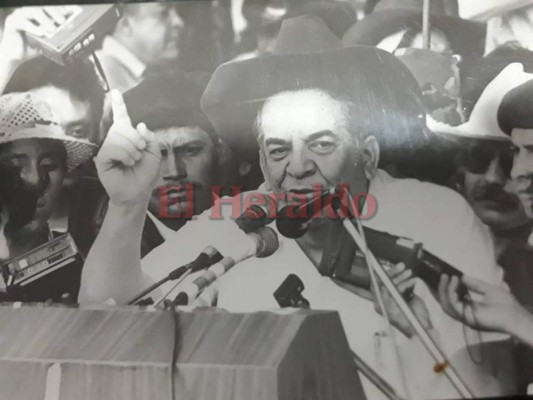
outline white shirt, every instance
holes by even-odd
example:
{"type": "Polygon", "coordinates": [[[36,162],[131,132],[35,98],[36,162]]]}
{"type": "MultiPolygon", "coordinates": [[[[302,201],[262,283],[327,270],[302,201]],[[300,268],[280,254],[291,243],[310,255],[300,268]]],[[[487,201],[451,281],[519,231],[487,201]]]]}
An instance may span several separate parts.
{"type": "MultiPolygon", "coordinates": [[[[305,288],[303,294],[310,302],[313,309],[338,310],[351,348],[401,393],[400,376],[395,366],[390,336],[382,337],[384,330],[384,320],[375,312],[373,303],[339,287],[329,278],[321,275],[295,241],[279,236],[280,246],[277,252],[269,258],[251,258],[238,264],[218,281],[218,306],[233,312],[249,312],[279,308],[272,294],[290,273],[294,273],[303,281],[305,288]]],[[[364,222],[365,226],[422,242],[426,249],[463,272],[491,283],[502,283],[502,272],[494,260],[492,241],[489,233],[475,216],[462,197],[448,189],[410,179],[400,180],[392,178],[385,171],[380,171],[371,183],[369,192],[377,199],[378,207],[376,217],[364,222]]],[[[178,266],[195,258],[206,244],[212,244],[223,254],[232,254],[249,239],[229,220],[209,221],[209,210],[194,221],[187,224],[175,235],[143,259],[143,270],[156,281],[178,266]]],[[[434,363],[424,350],[417,338],[408,339],[397,331],[396,335],[410,392],[413,398],[459,398],[458,394],[442,376],[433,372],[434,363]]],[[[426,303],[440,345],[453,362],[456,357],[461,359],[458,369],[464,374],[477,373],[476,367],[466,356],[462,325],[446,315],[422,282],[418,282],[416,292],[426,303]]],[[[471,377],[469,382],[478,396],[494,396],[502,394],[490,375],[471,377]]],[[[382,398],[382,394],[363,380],[368,398],[382,398]]],[[[471,330],[467,336],[472,343],[477,344],[477,337],[471,330]]],[[[227,205],[221,209],[226,214],[233,210],[227,205]]],[[[482,334],[484,340],[492,339],[489,334],[482,334]]]]}

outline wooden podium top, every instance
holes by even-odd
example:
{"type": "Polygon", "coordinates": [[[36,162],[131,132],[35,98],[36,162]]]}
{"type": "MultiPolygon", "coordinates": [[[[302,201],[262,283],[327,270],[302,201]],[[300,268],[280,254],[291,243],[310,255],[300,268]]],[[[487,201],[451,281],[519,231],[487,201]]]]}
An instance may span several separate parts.
{"type": "Polygon", "coordinates": [[[338,315],[334,312],[304,311],[285,313],[262,312],[247,314],[234,314],[214,309],[197,310],[193,312],[178,312],[176,332],[173,315],[168,311],[151,311],[134,307],[90,308],[75,308],[32,306],[0,306],[0,399],[41,399],[50,379],[49,368],[55,364],[60,366],[60,388],[57,399],[171,399],[169,379],[174,341],[178,350],[174,384],[177,399],[255,400],[266,399],[308,400],[315,399],[351,399],[364,398],[359,380],[338,315]]]}

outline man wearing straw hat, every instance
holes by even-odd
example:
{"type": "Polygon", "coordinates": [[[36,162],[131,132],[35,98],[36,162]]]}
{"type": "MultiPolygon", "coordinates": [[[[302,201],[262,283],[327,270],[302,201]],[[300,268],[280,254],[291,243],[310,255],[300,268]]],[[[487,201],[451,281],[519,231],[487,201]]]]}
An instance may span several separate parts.
{"type": "MultiPolygon", "coordinates": [[[[321,21],[314,18],[298,18],[284,22],[275,54],[256,59],[227,63],[217,69],[203,97],[203,107],[218,133],[234,150],[260,160],[265,180],[263,190],[309,198],[313,184],[329,189],[341,183],[347,183],[352,195],[369,192],[377,201],[377,212],[364,222],[366,226],[422,242],[426,248],[462,271],[496,284],[501,284],[501,271],[494,263],[490,238],[465,201],[450,190],[413,180],[396,180],[378,168],[381,138],[389,146],[408,149],[414,131],[426,129],[416,81],[395,57],[383,51],[368,47],[343,48],[321,21]]],[[[279,308],[272,294],[290,273],[298,275],[306,287],[304,294],[314,308],[339,310],[351,348],[399,391],[417,398],[450,398],[460,397],[443,375],[433,370],[434,364],[422,348],[410,326],[383,292],[383,299],[397,332],[400,368],[396,365],[392,331],[384,331],[369,288],[339,286],[330,276],[340,262],[352,267],[356,248],[339,223],[326,219],[316,219],[301,240],[280,239],[279,251],[267,259],[252,258],[236,266],[218,282],[218,306],[238,313],[279,308]]],[[[111,297],[121,303],[165,275],[181,262],[194,258],[208,242],[224,254],[232,254],[251,240],[229,218],[209,220],[217,210],[226,215],[234,208],[225,198],[143,259],[142,266],[138,255],[139,239],[149,194],[156,178],[159,159],[154,135],[143,126],[133,127],[121,98],[114,97],[115,123],[96,160],[99,175],[111,199],[104,225],[85,263],[80,300],[87,303],[104,301],[111,297]]],[[[502,387],[488,374],[476,375],[476,369],[464,351],[463,326],[445,315],[427,287],[419,281],[407,301],[426,329],[431,330],[446,353],[461,364],[460,373],[477,394],[491,395],[512,393],[512,389],[502,387]]],[[[400,291],[409,292],[416,285],[411,273],[399,264],[392,269],[400,291]]],[[[380,398],[374,387],[364,386],[369,398],[380,398]]],[[[367,204],[364,212],[371,213],[371,205],[367,204]]]]}
{"type": "MultiPolygon", "coordinates": [[[[86,139],[75,138],[67,134],[65,130],[60,124],[57,115],[49,105],[30,93],[12,93],[0,96],[0,175],[2,179],[0,191],[0,199],[3,209],[2,222],[2,233],[3,251],[0,258],[6,260],[25,253],[51,240],[54,236],[48,225],[48,221],[57,206],[66,173],[73,170],[79,165],[91,159],[98,147],[86,139]]],[[[74,291],[80,282],[62,282],[74,291]]],[[[70,293],[74,296],[78,293],[70,293]]]]}

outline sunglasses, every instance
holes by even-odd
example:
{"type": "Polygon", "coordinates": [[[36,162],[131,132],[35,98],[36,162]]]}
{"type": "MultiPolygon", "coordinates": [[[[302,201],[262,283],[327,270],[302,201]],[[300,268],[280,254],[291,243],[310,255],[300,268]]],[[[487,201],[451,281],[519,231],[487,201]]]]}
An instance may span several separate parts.
{"type": "Polygon", "coordinates": [[[497,158],[498,165],[505,177],[510,177],[510,173],[513,165],[514,152],[511,145],[490,145],[486,144],[482,145],[478,144],[477,145],[469,146],[464,157],[464,164],[467,170],[472,173],[479,174],[485,173],[495,158],[497,158]]]}

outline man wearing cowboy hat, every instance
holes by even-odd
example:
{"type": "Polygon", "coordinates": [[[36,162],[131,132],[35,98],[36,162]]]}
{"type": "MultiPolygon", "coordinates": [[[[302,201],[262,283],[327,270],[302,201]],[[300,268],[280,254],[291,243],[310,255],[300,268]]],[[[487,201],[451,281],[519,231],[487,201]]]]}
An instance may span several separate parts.
{"type": "MultiPolygon", "coordinates": [[[[308,199],[315,184],[330,189],[341,183],[347,184],[352,195],[369,192],[378,200],[377,212],[363,223],[368,227],[421,241],[426,248],[462,271],[497,284],[501,282],[501,272],[492,259],[492,244],[485,231],[464,200],[450,190],[413,180],[397,180],[377,168],[381,149],[377,137],[382,138],[387,146],[408,147],[412,131],[426,129],[416,81],[394,56],[371,47],[343,48],[318,19],[301,18],[284,22],[275,55],[244,61],[227,63],[217,69],[203,96],[203,108],[217,131],[230,146],[251,158],[259,158],[265,179],[264,190],[308,199]]],[[[414,333],[385,293],[383,297],[394,324],[402,334],[398,348],[403,363],[399,370],[395,365],[393,340],[383,329],[368,287],[353,287],[347,290],[330,278],[338,263],[346,263],[352,269],[356,249],[337,220],[316,219],[301,240],[280,239],[280,249],[269,258],[247,260],[236,266],[218,282],[218,306],[237,313],[278,308],[273,293],[290,273],[298,275],[305,285],[305,295],[314,308],[339,310],[351,347],[399,390],[413,392],[417,398],[458,397],[447,379],[433,371],[433,363],[423,350],[414,333]],[[405,382],[401,370],[409,377],[405,382]]],[[[96,160],[99,175],[112,200],[101,232],[85,263],[80,300],[87,303],[104,301],[111,297],[121,303],[167,273],[180,262],[194,258],[208,242],[224,254],[232,254],[251,240],[229,218],[210,220],[212,208],[144,258],[142,267],[138,256],[139,238],[149,193],[157,177],[159,158],[154,135],[141,124],[135,130],[119,97],[114,100],[115,123],[96,160]]],[[[476,393],[491,395],[510,392],[489,376],[472,378],[473,367],[464,349],[463,327],[445,315],[427,287],[419,281],[409,303],[425,327],[434,333],[443,349],[462,365],[460,371],[476,393]]],[[[410,271],[399,265],[392,268],[402,292],[413,288],[415,282],[410,271]]],[[[233,209],[225,198],[213,206],[225,215],[233,209]]],[[[372,388],[366,387],[369,397],[380,396],[372,388]]]]}
{"type": "Polygon", "coordinates": [[[524,110],[524,104],[513,100],[513,108],[510,107],[509,94],[525,82],[533,78],[533,74],[525,73],[522,64],[515,63],[508,66],[485,88],[473,109],[468,122],[456,127],[430,121],[430,128],[447,140],[454,140],[459,148],[456,159],[457,163],[452,185],[462,194],[472,207],[476,214],[491,230],[496,246],[496,258],[506,273],[506,279],[513,293],[525,304],[533,304],[531,289],[533,285],[533,275],[527,274],[524,268],[530,261],[533,254],[527,245],[527,237],[531,230],[531,221],[526,214],[527,204],[522,205],[515,191],[515,185],[511,178],[511,167],[521,160],[514,157],[513,144],[503,127],[508,130],[506,117],[518,115],[515,110],[524,110]]]}
{"type": "MultiPolygon", "coordinates": [[[[506,332],[531,346],[533,339],[529,333],[533,318],[524,307],[532,307],[533,270],[531,264],[533,253],[526,242],[531,230],[531,221],[526,214],[532,214],[528,208],[527,196],[520,188],[528,167],[533,171],[533,165],[525,156],[528,142],[521,141],[528,135],[520,136],[521,132],[530,125],[530,99],[533,92],[532,80],[533,74],[525,73],[523,64],[513,63],[504,68],[482,93],[473,110],[468,122],[458,127],[451,127],[440,124],[433,124],[433,129],[440,134],[455,137],[463,147],[459,169],[462,179],[456,183],[480,219],[491,228],[496,245],[496,257],[503,270],[512,293],[465,276],[463,281],[469,289],[481,295],[479,299],[468,305],[476,310],[473,317],[460,310],[464,307],[453,292],[459,280],[443,277],[439,288],[442,308],[451,316],[475,328],[506,332]],[[518,179],[519,192],[524,206],[516,195],[516,184],[511,178],[518,179]]],[[[518,378],[521,393],[525,393],[525,388],[532,380],[531,349],[518,346],[516,351],[518,378]]]]}

